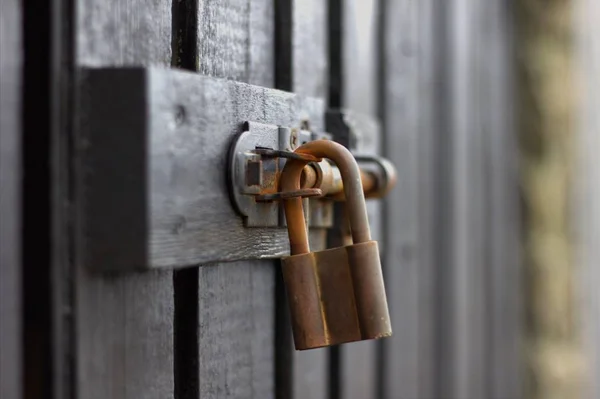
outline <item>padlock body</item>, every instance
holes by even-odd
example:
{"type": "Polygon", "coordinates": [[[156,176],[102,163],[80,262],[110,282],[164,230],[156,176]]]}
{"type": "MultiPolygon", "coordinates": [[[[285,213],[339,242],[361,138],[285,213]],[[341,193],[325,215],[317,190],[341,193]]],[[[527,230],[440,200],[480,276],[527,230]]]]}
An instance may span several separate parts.
{"type": "Polygon", "coordinates": [[[362,243],[354,244],[346,247],[350,271],[352,278],[357,315],[363,340],[387,337],[392,335],[392,331],[379,253],[377,241],[369,241],[362,243]]]}
{"type": "Polygon", "coordinates": [[[377,246],[375,240],[369,242],[287,257],[282,260],[283,273],[290,309],[295,346],[299,350],[310,349],[368,339],[380,338],[391,335],[391,329],[377,246]]]}

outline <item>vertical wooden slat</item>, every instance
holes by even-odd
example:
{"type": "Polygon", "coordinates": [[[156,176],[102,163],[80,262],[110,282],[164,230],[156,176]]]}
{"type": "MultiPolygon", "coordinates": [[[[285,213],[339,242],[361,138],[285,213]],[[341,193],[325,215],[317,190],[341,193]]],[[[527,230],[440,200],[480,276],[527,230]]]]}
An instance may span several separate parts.
{"type": "MultiPolygon", "coordinates": [[[[173,339],[174,298],[172,272],[168,271],[113,276],[90,273],[85,264],[78,264],[75,282],[76,333],[77,341],[77,375],[76,382],[78,398],[174,398],[173,339]]],[[[171,65],[171,2],[166,0],[151,2],[137,0],[113,1],[79,0],[77,4],[77,20],[76,29],[78,66],[157,65],[171,65]]]]}
{"type": "Polygon", "coordinates": [[[440,358],[438,393],[458,397],[486,397],[495,398],[512,397],[520,395],[519,324],[519,270],[517,196],[515,166],[516,146],[513,139],[511,99],[511,54],[507,46],[510,40],[510,27],[506,5],[500,1],[483,3],[466,0],[458,0],[445,3],[438,18],[442,18],[444,55],[441,77],[445,83],[440,112],[446,124],[439,133],[440,147],[442,185],[439,194],[443,201],[441,234],[438,238],[443,258],[438,258],[439,288],[441,295],[439,329],[447,334],[438,338],[440,358]]]}
{"type": "Polygon", "coordinates": [[[292,58],[292,67],[293,85],[290,90],[296,93],[325,99],[327,95],[327,2],[319,0],[286,0],[292,3],[292,58]]]}
{"type": "Polygon", "coordinates": [[[600,33],[597,28],[600,24],[600,3],[593,0],[581,0],[577,8],[577,55],[580,85],[582,89],[581,108],[578,120],[578,142],[577,151],[579,158],[576,176],[577,191],[576,212],[579,247],[578,255],[581,262],[580,285],[583,289],[582,300],[583,308],[582,317],[585,345],[588,362],[588,385],[585,391],[585,399],[600,398],[600,343],[598,339],[600,335],[600,295],[598,289],[600,278],[600,168],[598,161],[598,152],[600,145],[600,95],[597,89],[600,85],[600,33]]]}
{"type": "Polygon", "coordinates": [[[439,161],[436,156],[438,134],[442,130],[436,102],[440,92],[438,77],[436,73],[441,66],[436,65],[440,59],[436,30],[437,22],[435,18],[437,6],[433,0],[418,1],[417,18],[419,22],[418,30],[419,48],[417,59],[419,74],[419,88],[418,115],[419,137],[418,141],[419,201],[418,213],[419,227],[419,250],[418,254],[419,266],[419,286],[418,301],[419,305],[419,394],[421,398],[432,398],[436,396],[435,385],[437,377],[436,340],[444,333],[439,330],[436,314],[438,293],[436,283],[437,272],[436,267],[437,244],[435,239],[439,221],[435,219],[439,189],[438,185],[439,179],[436,168],[439,161]]]}
{"type": "Polygon", "coordinates": [[[485,397],[485,385],[487,377],[485,360],[486,340],[485,310],[488,303],[485,296],[486,248],[489,244],[485,230],[485,170],[484,137],[481,128],[484,109],[480,101],[484,100],[479,91],[482,86],[481,77],[481,60],[478,53],[481,41],[477,25],[481,5],[468,0],[457,0],[450,3],[450,17],[449,45],[452,52],[449,59],[450,75],[449,121],[449,130],[451,137],[449,161],[451,189],[449,194],[451,219],[446,243],[450,246],[447,266],[452,274],[445,283],[453,287],[450,295],[452,319],[449,326],[451,337],[448,342],[452,347],[452,359],[449,365],[452,382],[452,395],[459,397],[485,397]]]}
{"type": "Polygon", "coordinates": [[[384,218],[384,244],[383,263],[394,336],[382,342],[383,369],[381,379],[383,396],[387,398],[426,398],[432,388],[430,355],[432,342],[430,317],[432,317],[431,259],[432,243],[429,236],[430,227],[424,225],[432,211],[431,184],[431,166],[426,165],[427,159],[421,157],[431,153],[431,110],[434,104],[431,91],[432,67],[425,63],[433,58],[431,43],[423,40],[432,28],[430,2],[416,2],[400,0],[389,0],[382,3],[380,14],[380,57],[382,61],[379,74],[382,123],[384,135],[384,153],[396,166],[398,173],[398,185],[385,199],[384,218]]]}
{"type": "MultiPolygon", "coordinates": [[[[198,329],[199,393],[201,398],[234,397],[274,397],[275,381],[274,359],[275,323],[274,288],[276,261],[240,261],[204,266],[195,272],[198,279],[198,329]]],[[[198,69],[202,74],[235,80],[268,87],[274,87],[274,2],[266,0],[252,1],[245,0],[227,1],[207,0],[198,2],[198,30],[197,35],[198,69]]]]}
{"type": "Polygon", "coordinates": [[[481,50],[486,55],[478,57],[482,60],[481,74],[482,88],[478,97],[483,107],[481,129],[483,133],[487,168],[485,179],[487,193],[486,228],[489,235],[486,265],[488,269],[486,280],[488,303],[486,310],[487,342],[484,360],[489,368],[486,396],[494,399],[517,398],[522,395],[521,377],[523,373],[521,351],[521,308],[522,303],[520,277],[520,227],[518,173],[518,148],[515,135],[510,133],[515,130],[513,100],[515,93],[513,89],[513,57],[512,46],[513,28],[511,15],[514,11],[502,1],[487,2],[479,18],[477,26],[481,33],[481,50]]]}
{"type": "Polygon", "coordinates": [[[399,190],[393,192],[387,201],[385,266],[395,337],[383,342],[384,392],[387,397],[512,397],[519,392],[519,303],[517,193],[514,162],[516,149],[513,139],[512,112],[510,106],[511,66],[509,8],[500,1],[482,3],[465,0],[420,2],[386,1],[382,11],[383,59],[381,89],[386,152],[399,169],[399,190]]]}
{"type": "Polygon", "coordinates": [[[0,345],[2,353],[0,357],[0,390],[3,396],[17,399],[21,398],[21,369],[22,363],[21,340],[21,255],[21,208],[20,204],[21,178],[21,93],[22,40],[21,35],[21,7],[18,1],[12,0],[0,3],[0,188],[0,249],[0,326],[0,345]]]}
{"type": "Polygon", "coordinates": [[[273,301],[273,266],[271,262],[252,261],[254,262],[236,262],[232,264],[207,265],[200,268],[199,273],[200,288],[199,295],[199,358],[200,398],[232,397],[252,397],[269,398],[274,396],[274,388],[273,301]]]}

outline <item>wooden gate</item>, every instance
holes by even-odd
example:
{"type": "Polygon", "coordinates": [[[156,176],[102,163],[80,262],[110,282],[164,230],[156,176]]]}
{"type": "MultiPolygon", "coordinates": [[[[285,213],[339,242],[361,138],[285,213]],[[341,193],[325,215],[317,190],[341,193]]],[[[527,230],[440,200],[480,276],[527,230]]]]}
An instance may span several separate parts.
{"type": "MultiPolygon", "coordinates": [[[[506,399],[520,397],[518,283],[516,153],[512,127],[511,90],[510,14],[505,1],[443,0],[63,0],[25,3],[12,0],[2,2],[2,299],[2,348],[18,349],[2,355],[2,392],[4,398],[35,397],[91,399],[212,398],[400,398],[506,399]],[[290,92],[314,102],[310,107],[272,113],[268,89],[261,104],[214,91],[214,99],[230,105],[238,124],[250,116],[268,123],[297,123],[307,113],[315,130],[327,130],[326,110],[347,108],[374,122],[361,138],[367,147],[391,159],[399,172],[399,184],[384,202],[370,205],[373,230],[380,241],[394,332],[393,338],[302,352],[293,351],[284,291],[277,260],[248,260],[256,250],[242,234],[234,261],[182,264],[140,272],[100,273],[89,268],[89,248],[103,244],[88,234],[85,179],[88,152],[103,144],[86,141],[85,70],[112,67],[148,67],[181,69],[204,76],[290,92]]],[[[197,232],[197,239],[218,243],[229,220],[216,214],[213,229],[197,232]]],[[[92,199],[100,204],[134,187],[108,187],[92,199]]],[[[196,109],[192,123],[205,124],[212,115],[196,109]]],[[[225,261],[232,245],[215,246],[225,261]]],[[[126,237],[127,226],[115,226],[115,236],[126,237]]],[[[122,171],[127,174],[139,166],[133,160],[122,171]]],[[[221,180],[214,185],[216,193],[227,190],[221,180]]],[[[329,233],[330,244],[336,240],[335,231],[329,233]]]]}

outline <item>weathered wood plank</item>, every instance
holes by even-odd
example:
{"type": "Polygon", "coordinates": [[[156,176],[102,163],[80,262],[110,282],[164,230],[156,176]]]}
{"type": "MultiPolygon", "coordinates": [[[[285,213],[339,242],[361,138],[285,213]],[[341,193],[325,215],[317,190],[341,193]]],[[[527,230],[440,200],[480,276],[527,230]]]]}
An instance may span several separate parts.
{"type": "MultiPolygon", "coordinates": [[[[174,299],[172,272],[151,272],[133,275],[105,276],[92,273],[83,259],[79,259],[75,278],[76,359],[76,396],[81,399],[90,398],[136,399],[141,398],[174,398],[173,335],[174,299]]],[[[76,66],[171,65],[171,0],[157,0],[152,2],[132,0],[124,1],[79,0],[77,4],[76,33],[76,66]]],[[[79,245],[79,254],[86,250],[79,245]]],[[[118,223],[114,229],[119,229],[122,224],[118,223]]]]}
{"type": "Polygon", "coordinates": [[[440,180],[446,182],[439,189],[442,200],[441,225],[438,245],[441,251],[439,290],[441,294],[439,329],[447,332],[447,336],[438,338],[439,361],[437,393],[460,397],[486,397],[495,398],[514,397],[520,395],[519,326],[519,269],[517,197],[515,162],[516,146],[512,138],[511,77],[511,53],[507,47],[510,40],[510,28],[505,5],[500,1],[483,3],[466,0],[458,0],[447,4],[439,13],[444,48],[452,50],[444,54],[442,64],[448,67],[440,73],[446,85],[439,104],[445,130],[439,132],[440,180]]]}
{"type": "Polygon", "coordinates": [[[0,391],[5,398],[21,398],[21,370],[22,362],[21,339],[21,268],[21,195],[21,122],[21,68],[22,64],[21,13],[21,3],[15,0],[0,3],[0,188],[0,249],[0,345],[2,353],[0,357],[0,391]]]}
{"type": "Polygon", "coordinates": [[[79,286],[77,300],[79,310],[77,327],[78,345],[78,398],[137,398],[141,396],[149,398],[173,398],[173,296],[171,272],[149,272],[134,275],[104,276],[91,274],[83,268],[78,275],[79,286]]]}
{"type": "Polygon", "coordinates": [[[209,76],[225,78],[267,87],[274,87],[274,46],[273,42],[274,24],[274,7],[271,1],[263,0],[254,1],[240,0],[231,1],[213,0],[199,1],[198,8],[198,32],[197,37],[199,72],[209,76]]]}
{"type": "Polygon", "coordinates": [[[135,65],[171,65],[171,1],[165,0],[133,0],[121,1],[115,0],[100,2],[96,0],[78,0],[78,7],[77,24],[83,34],[76,35],[77,54],[79,65],[94,66],[135,65]]]}
{"type": "Polygon", "coordinates": [[[86,106],[88,117],[85,133],[87,158],[85,179],[86,216],[88,220],[86,232],[89,265],[107,265],[118,270],[137,268],[180,267],[209,262],[254,258],[273,258],[288,253],[287,229],[247,228],[229,200],[229,189],[226,178],[229,146],[234,135],[239,134],[245,120],[297,127],[303,119],[309,120],[317,130],[323,125],[322,101],[275,90],[173,70],[141,69],[122,70],[90,69],[84,73],[86,90],[92,92],[92,99],[86,106]],[[128,222],[115,233],[109,227],[123,220],[128,222]],[[119,186],[119,193],[109,190],[114,185],[119,186]]]}
{"type": "Polygon", "coordinates": [[[579,64],[579,74],[583,91],[581,99],[582,106],[578,118],[578,153],[580,160],[577,166],[577,223],[578,240],[580,245],[578,254],[582,266],[580,285],[583,289],[582,301],[583,305],[582,319],[588,366],[588,385],[585,391],[585,399],[600,398],[600,343],[598,339],[600,335],[600,295],[598,289],[600,281],[600,224],[600,167],[598,163],[598,151],[600,147],[600,94],[596,88],[600,87],[600,36],[598,30],[600,23],[600,3],[593,0],[579,1],[576,21],[578,40],[577,57],[579,64]]]}
{"type": "Polygon", "coordinates": [[[393,337],[382,341],[385,368],[382,375],[384,397],[422,398],[419,380],[421,379],[420,322],[423,309],[420,301],[421,289],[421,257],[425,249],[420,246],[420,199],[419,137],[423,131],[420,125],[422,107],[428,105],[423,98],[420,84],[424,78],[420,69],[419,15],[416,1],[391,0],[383,3],[381,13],[382,38],[381,51],[383,74],[381,78],[382,120],[384,134],[384,155],[394,163],[398,172],[398,185],[384,201],[385,250],[382,257],[393,331],[393,337]]]}
{"type": "MultiPolygon", "coordinates": [[[[443,201],[438,195],[440,177],[437,173],[436,145],[439,145],[439,135],[443,134],[443,124],[440,120],[436,103],[439,93],[437,68],[445,68],[439,57],[439,50],[436,46],[435,11],[437,7],[436,1],[424,0],[419,2],[417,11],[419,44],[417,53],[419,73],[418,103],[419,149],[418,157],[419,203],[418,215],[419,225],[419,251],[417,256],[419,263],[419,291],[418,296],[419,310],[419,395],[423,398],[434,398],[441,395],[435,390],[437,378],[436,343],[444,338],[443,330],[436,322],[436,313],[439,309],[436,302],[439,298],[435,283],[438,275],[436,257],[439,253],[435,237],[440,222],[436,218],[436,210],[439,206],[438,199],[443,201]]],[[[410,50],[415,50],[411,45],[410,50]]]]}
{"type": "Polygon", "coordinates": [[[292,28],[292,66],[293,86],[291,90],[296,93],[325,99],[327,94],[327,1],[313,0],[294,1],[288,0],[293,4],[291,30],[292,28]]]}
{"type": "Polygon", "coordinates": [[[483,224],[486,217],[485,203],[488,199],[485,189],[486,166],[484,134],[482,130],[482,118],[486,111],[478,84],[482,71],[478,53],[480,41],[478,26],[482,6],[468,0],[458,0],[451,4],[449,37],[452,48],[450,82],[451,98],[449,102],[451,142],[450,147],[450,176],[452,187],[449,196],[452,219],[447,241],[450,246],[449,266],[452,274],[446,283],[452,286],[451,298],[452,318],[449,328],[451,332],[449,343],[454,350],[450,366],[452,381],[452,395],[459,397],[485,397],[488,368],[485,360],[486,346],[486,308],[490,304],[485,294],[487,265],[486,247],[490,244],[483,224]]]}
{"type": "Polygon", "coordinates": [[[227,265],[203,266],[199,271],[200,290],[199,295],[199,389],[201,398],[214,398],[221,397],[242,398],[246,397],[269,398],[274,397],[274,369],[273,316],[274,280],[272,276],[274,269],[272,262],[258,261],[245,261],[227,265]]]}

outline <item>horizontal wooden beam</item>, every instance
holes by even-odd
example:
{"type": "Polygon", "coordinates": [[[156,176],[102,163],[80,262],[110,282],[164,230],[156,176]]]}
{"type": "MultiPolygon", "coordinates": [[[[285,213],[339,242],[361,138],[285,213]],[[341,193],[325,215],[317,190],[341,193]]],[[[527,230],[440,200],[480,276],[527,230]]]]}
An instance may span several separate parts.
{"type": "Polygon", "coordinates": [[[233,138],[242,131],[242,125],[245,120],[295,127],[308,119],[312,129],[324,130],[324,104],[322,100],[232,81],[207,77],[185,71],[150,68],[100,68],[82,70],[80,99],[82,108],[78,139],[83,171],[79,179],[81,206],[80,232],[87,266],[100,270],[122,270],[183,267],[218,261],[280,257],[288,253],[287,229],[278,228],[245,228],[229,198],[227,178],[228,150],[233,138]]]}

